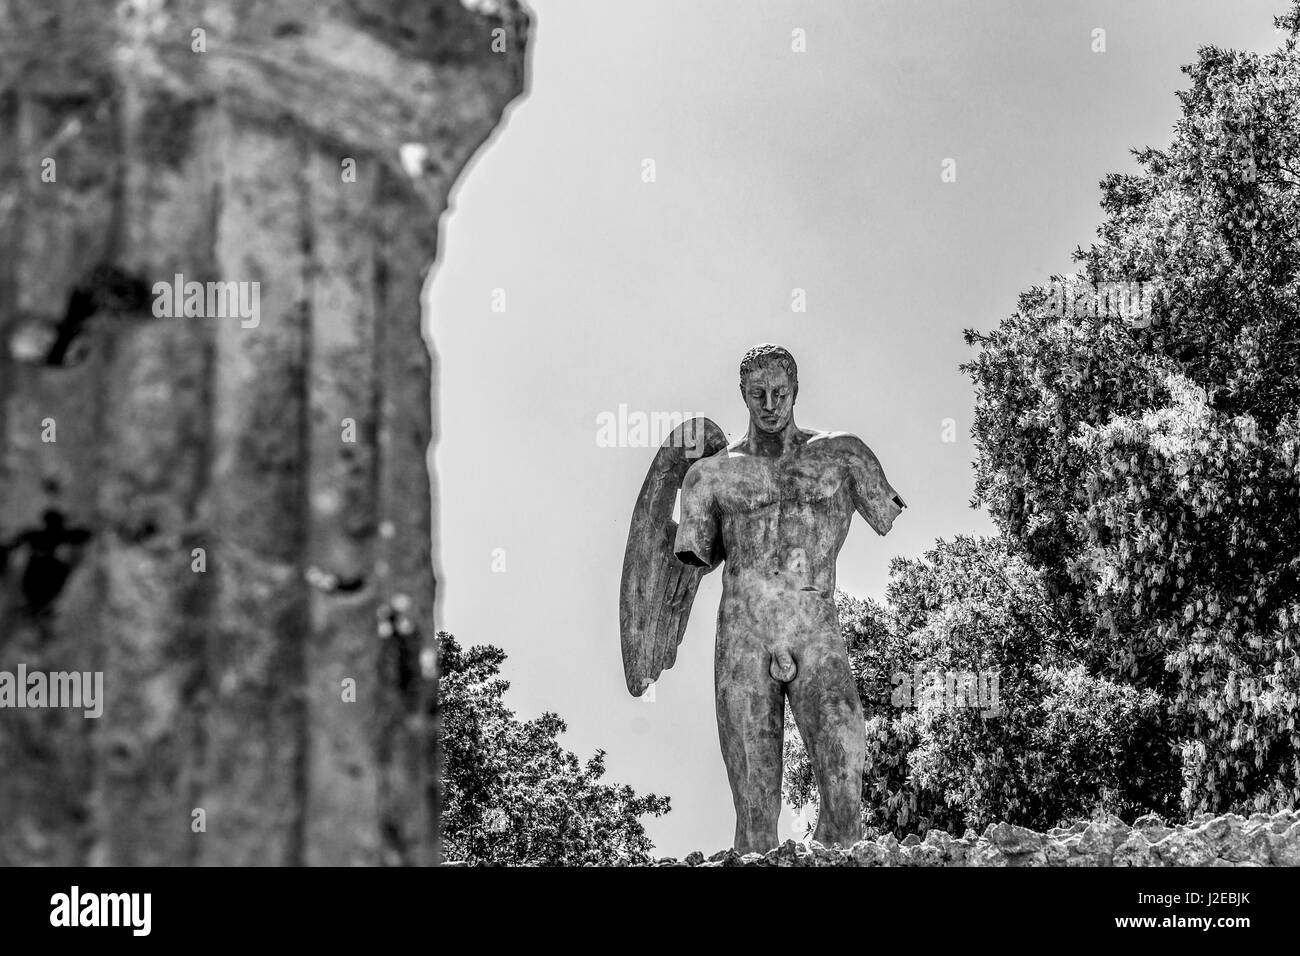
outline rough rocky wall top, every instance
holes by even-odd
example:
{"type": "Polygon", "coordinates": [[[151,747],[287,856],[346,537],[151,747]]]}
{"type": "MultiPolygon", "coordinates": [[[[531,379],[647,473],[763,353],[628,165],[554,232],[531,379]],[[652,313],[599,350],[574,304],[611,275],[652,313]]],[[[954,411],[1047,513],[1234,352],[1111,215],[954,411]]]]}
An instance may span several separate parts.
{"type": "Polygon", "coordinates": [[[0,530],[0,669],[103,671],[105,711],[97,721],[68,710],[0,710],[0,863],[393,863],[429,861],[435,851],[426,651],[432,646],[429,475],[431,360],[421,332],[420,289],[436,253],[437,223],[455,179],[524,87],[528,19],[515,0],[111,0],[0,0],[0,530]],[[179,274],[186,283],[242,283],[257,317],[231,315],[209,294],[175,316],[160,315],[153,288],[179,274]],[[344,681],[355,681],[355,702],[344,702],[344,681]]]}
{"type": "Polygon", "coordinates": [[[960,839],[942,831],[930,831],[923,840],[912,834],[900,843],[892,834],[859,842],[848,850],[801,844],[789,840],[769,853],[740,855],[734,850],[721,851],[706,859],[701,852],[691,853],[683,862],[669,857],[656,862],[656,866],[1117,866],[1300,866],[1300,813],[1285,810],[1272,815],[1256,814],[1250,817],[1201,815],[1189,824],[1169,827],[1153,816],[1141,818],[1131,826],[1116,820],[1084,822],[1042,833],[1004,823],[989,826],[981,836],[969,829],[960,839]]]}

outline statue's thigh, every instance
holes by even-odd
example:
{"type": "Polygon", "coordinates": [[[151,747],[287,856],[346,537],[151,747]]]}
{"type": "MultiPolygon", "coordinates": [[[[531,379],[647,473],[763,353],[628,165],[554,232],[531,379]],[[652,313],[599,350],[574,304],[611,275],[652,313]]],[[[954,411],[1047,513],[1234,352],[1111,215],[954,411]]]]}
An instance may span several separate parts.
{"type": "Polygon", "coordinates": [[[862,706],[845,647],[838,633],[826,633],[805,641],[794,653],[798,670],[796,678],[785,686],[795,721],[806,744],[813,751],[816,741],[831,735],[838,737],[846,735],[865,739],[862,706]]]}
{"type": "Polygon", "coordinates": [[[728,640],[729,635],[722,633],[715,656],[715,692],[719,729],[724,751],[729,761],[733,753],[773,750],[776,755],[778,776],[784,717],[784,698],[781,685],[771,678],[769,671],[770,656],[758,641],[744,639],[728,640]]]}

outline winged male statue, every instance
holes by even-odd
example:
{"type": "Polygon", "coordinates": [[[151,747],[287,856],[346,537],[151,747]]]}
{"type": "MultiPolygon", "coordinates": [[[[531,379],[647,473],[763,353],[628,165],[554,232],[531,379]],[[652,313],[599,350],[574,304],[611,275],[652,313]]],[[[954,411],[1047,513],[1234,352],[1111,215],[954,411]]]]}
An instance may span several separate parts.
{"type": "Polygon", "coordinates": [[[797,427],[792,415],[799,388],[794,356],[778,345],[758,345],[743,356],[739,385],[751,419],[746,435],[729,445],[722,430],[708,418],[693,418],[677,428],[656,455],[635,506],[623,566],[619,623],[628,691],[639,697],[673,663],[701,577],[725,563],[715,649],[715,699],[720,741],[736,808],[735,849],[762,853],[776,845],[781,796],[784,711],[787,700],[812,764],[821,801],[814,840],[847,847],[861,839],[861,796],[866,745],[863,713],[835,607],[836,560],[856,510],[880,536],[888,532],[906,504],[889,483],[875,455],[860,438],[846,432],[821,432],[797,427]],[[672,518],[680,489],[680,523],[672,518]]]}

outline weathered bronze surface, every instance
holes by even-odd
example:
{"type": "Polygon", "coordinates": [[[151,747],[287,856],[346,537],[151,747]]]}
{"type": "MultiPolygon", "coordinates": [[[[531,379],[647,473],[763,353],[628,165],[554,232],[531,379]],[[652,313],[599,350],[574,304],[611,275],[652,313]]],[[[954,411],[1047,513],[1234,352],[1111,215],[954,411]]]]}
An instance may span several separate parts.
{"type": "Polygon", "coordinates": [[[623,658],[628,690],[639,697],[661,672],[673,666],[700,579],[710,570],[681,562],[673,552],[677,525],[672,517],[676,498],[688,469],[703,457],[721,451],[727,446],[725,433],[709,419],[697,418],[678,426],[657,453],[644,482],[635,507],[625,555],[621,600],[621,621],[623,658]]]}
{"type": "Polygon", "coordinates": [[[792,412],[798,392],[797,367],[787,350],[766,344],[750,350],[742,361],[740,389],[751,415],[746,437],[719,449],[718,427],[705,418],[684,424],[658,453],[637,503],[623,567],[621,623],[628,690],[638,695],[673,663],[700,577],[725,562],[715,655],[715,696],[720,739],[736,809],[735,849],[763,852],[776,846],[781,784],[784,711],[786,699],[812,762],[821,800],[814,840],[847,847],[861,839],[860,803],[865,746],[863,715],[834,603],[836,559],[856,510],[880,536],[886,534],[905,505],[869,448],[853,434],[800,429],[792,412]],[[680,526],[670,518],[677,482],[681,481],[680,526]]]}

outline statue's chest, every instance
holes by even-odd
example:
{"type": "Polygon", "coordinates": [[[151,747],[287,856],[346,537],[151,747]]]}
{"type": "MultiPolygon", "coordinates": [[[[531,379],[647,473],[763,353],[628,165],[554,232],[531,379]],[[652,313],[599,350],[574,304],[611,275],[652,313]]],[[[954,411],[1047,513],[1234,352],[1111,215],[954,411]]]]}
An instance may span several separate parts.
{"type": "Polygon", "coordinates": [[[714,499],[723,513],[739,513],[780,505],[818,504],[828,502],[840,493],[846,476],[842,469],[823,459],[803,459],[778,460],[747,457],[738,457],[730,460],[720,473],[714,499]]]}

